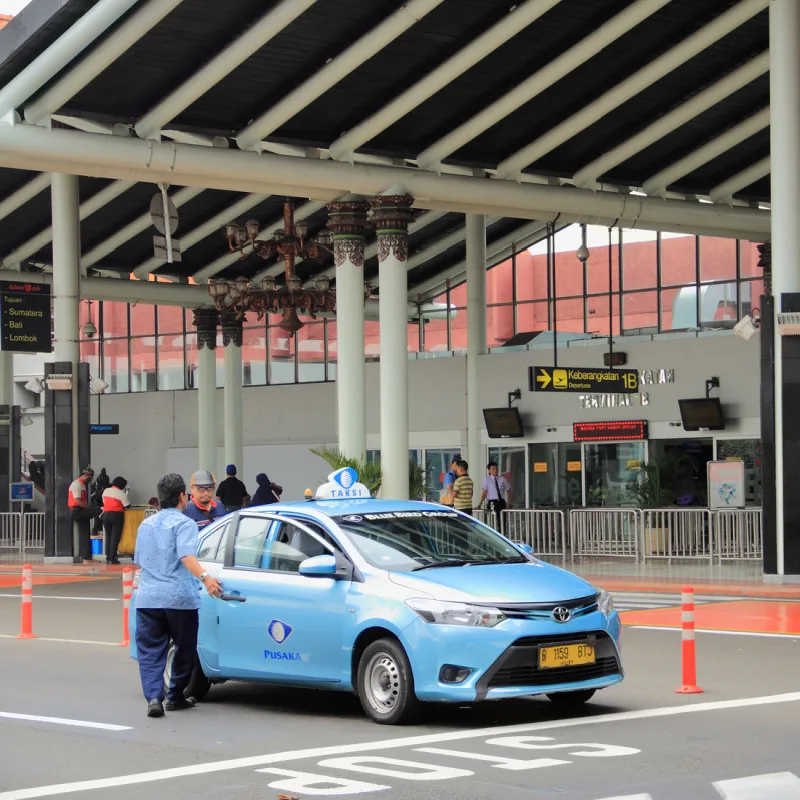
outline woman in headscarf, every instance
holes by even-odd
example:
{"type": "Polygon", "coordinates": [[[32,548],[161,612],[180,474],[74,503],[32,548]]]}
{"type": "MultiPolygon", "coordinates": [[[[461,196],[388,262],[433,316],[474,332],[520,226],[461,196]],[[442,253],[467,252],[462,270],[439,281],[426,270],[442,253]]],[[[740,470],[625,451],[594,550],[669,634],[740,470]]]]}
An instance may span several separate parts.
{"type": "Polygon", "coordinates": [[[256,506],[272,504],[279,502],[279,496],[282,492],[282,488],[271,482],[266,474],[261,473],[256,476],[258,487],[254,495],[250,504],[252,506],[256,506]]]}

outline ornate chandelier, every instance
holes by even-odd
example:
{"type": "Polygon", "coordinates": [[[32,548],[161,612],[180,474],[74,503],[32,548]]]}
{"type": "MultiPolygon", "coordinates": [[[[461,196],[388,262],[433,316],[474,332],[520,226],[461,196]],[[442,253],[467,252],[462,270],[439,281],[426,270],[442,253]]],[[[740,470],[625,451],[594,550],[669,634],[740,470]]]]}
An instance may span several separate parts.
{"type": "Polygon", "coordinates": [[[227,225],[225,231],[231,252],[239,252],[244,259],[253,252],[265,260],[279,256],[284,262],[285,285],[278,287],[274,277],[265,276],[257,287],[248,278],[241,276],[232,281],[220,280],[209,281],[209,293],[218,311],[233,311],[241,315],[249,311],[255,312],[259,321],[267,314],[283,314],[279,327],[293,335],[304,326],[298,316],[298,312],[307,314],[313,319],[320,313],[336,311],[336,293],[330,287],[330,279],[325,276],[316,277],[314,289],[303,288],[302,281],[295,273],[295,260],[300,257],[318,261],[331,252],[333,233],[324,227],[312,242],[307,240],[308,226],[306,221],[294,221],[294,205],[287,199],[284,204],[284,228],[274,232],[272,240],[258,240],[259,223],[251,218],[243,225],[234,222],[227,225]]]}

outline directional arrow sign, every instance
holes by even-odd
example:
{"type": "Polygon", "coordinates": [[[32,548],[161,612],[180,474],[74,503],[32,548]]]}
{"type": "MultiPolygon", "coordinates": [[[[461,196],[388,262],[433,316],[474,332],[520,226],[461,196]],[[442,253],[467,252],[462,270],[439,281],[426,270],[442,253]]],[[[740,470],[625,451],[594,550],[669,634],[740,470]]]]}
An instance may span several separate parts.
{"type": "Polygon", "coordinates": [[[534,391],[589,393],[636,393],[639,389],[639,376],[637,370],[626,370],[600,369],[592,367],[571,367],[561,368],[534,366],[529,368],[529,390],[534,391]]]}

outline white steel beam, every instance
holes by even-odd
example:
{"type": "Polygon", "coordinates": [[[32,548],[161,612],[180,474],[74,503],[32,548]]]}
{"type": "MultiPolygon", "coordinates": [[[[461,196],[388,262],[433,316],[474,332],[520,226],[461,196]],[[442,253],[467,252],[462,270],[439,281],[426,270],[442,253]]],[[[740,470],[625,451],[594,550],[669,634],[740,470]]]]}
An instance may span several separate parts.
{"type": "Polygon", "coordinates": [[[183,0],[151,0],[128,17],[115,31],[102,41],[82,60],[69,70],[32,103],[26,106],[24,116],[29,123],[38,123],[51,115],[64,105],[142,37],[171,11],[180,4],[183,0]]]}
{"type": "Polygon", "coordinates": [[[251,27],[144,115],[136,124],[136,133],[142,138],[148,138],[157,134],[161,129],[261,48],[313,4],[317,0],[282,0],[251,27]]]}
{"type": "Polygon", "coordinates": [[[654,230],[667,230],[704,235],[723,235],[711,231],[736,231],[740,238],[761,240],[769,234],[770,212],[750,208],[726,207],[689,201],[643,197],[613,192],[453,175],[438,175],[408,168],[344,163],[329,160],[303,159],[277,155],[110,136],[32,126],[0,125],[0,165],[15,168],[48,169],[91,175],[210,188],[310,197],[327,202],[348,193],[372,196],[401,181],[416,199],[417,207],[529,219],[550,219],[557,214],[617,220],[617,225],[654,230]]]}
{"type": "Polygon", "coordinates": [[[657,119],[641,131],[591,162],[576,173],[574,177],[574,184],[581,187],[592,186],[606,172],[642,151],[655,142],[676,130],[764,74],[769,71],[769,52],[764,52],[692,97],[687,101],[657,119]]]}
{"type": "MultiPolygon", "coordinates": [[[[217,274],[238,261],[242,257],[239,253],[227,252],[209,264],[201,268],[192,276],[198,284],[211,279],[217,274]]],[[[326,202],[311,201],[295,209],[294,214],[295,221],[304,220],[326,206],[326,202]]],[[[275,231],[283,228],[283,216],[270,224],[259,233],[259,237],[270,238],[275,231]]],[[[264,271],[257,276],[263,276],[264,271]]],[[[282,267],[279,271],[283,271],[282,267]]]]}
{"type": "Polygon", "coordinates": [[[667,187],[741,143],[770,125],[770,109],[767,107],[670,165],[666,167],[644,182],[643,189],[649,195],[657,195],[663,193],[667,187]]]}
{"type": "Polygon", "coordinates": [[[49,187],[51,182],[51,175],[49,172],[40,174],[34,178],[0,202],[0,221],[8,216],[34,197],[49,187]]]}
{"type": "Polygon", "coordinates": [[[744,0],[685,39],[679,44],[635,73],[536,140],[505,159],[497,166],[497,176],[505,178],[514,175],[570,139],[716,42],[755,16],[767,7],[769,0],[744,0]]]}
{"type": "MultiPolygon", "coordinates": [[[[221,228],[238,217],[267,199],[270,195],[262,194],[248,194],[237,202],[223,210],[189,232],[178,236],[182,254],[200,241],[213,234],[222,235],[221,228]]],[[[165,263],[161,258],[152,257],[134,269],[132,275],[139,279],[145,279],[152,272],[165,263]]]]}
{"type": "Polygon", "coordinates": [[[634,3],[612,18],[580,42],[570,48],[487,107],[425,149],[416,159],[421,169],[436,169],[441,162],[468,143],[586,62],[668,3],[670,0],[637,0],[634,3]]]}
{"type": "Polygon", "coordinates": [[[716,203],[730,203],[734,195],[757,181],[769,176],[771,171],[769,155],[729,178],[712,189],[710,193],[711,200],[716,203]]]}
{"type": "MultiPolygon", "coordinates": [[[[135,183],[131,181],[116,181],[103,188],[79,206],[79,219],[82,221],[98,211],[110,202],[132,187],[135,183]]],[[[2,261],[3,267],[15,267],[37,252],[53,239],[53,230],[52,226],[39,233],[7,255],[2,261]]]]}
{"type": "Polygon", "coordinates": [[[381,109],[350,129],[331,144],[330,155],[334,160],[351,161],[358,148],[392,125],[501,46],[560,2],[560,0],[526,0],[528,1],[512,9],[506,16],[405,91],[381,109]]]}
{"type": "Polygon", "coordinates": [[[85,13],[63,34],[31,63],[20,72],[0,90],[0,116],[4,117],[10,112],[20,107],[98,38],[102,35],[136,4],[137,0],[101,0],[85,13]]]}
{"type": "Polygon", "coordinates": [[[239,149],[248,150],[261,146],[260,141],[267,136],[380,51],[440,4],[444,0],[407,0],[397,11],[330,61],[318,72],[276,103],[265,113],[242,129],[237,136],[239,149]]]}
{"type": "MultiPolygon", "coordinates": [[[[81,262],[84,269],[94,265],[118,248],[139,234],[145,231],[153,225],[149,210],[123,227],[107,239],[97,245],[89,252],[82,256],[81,262]]],[[[184,187],[169,197],[177,208],[202,193],[203,189],[192,187],[184,187]]]]}

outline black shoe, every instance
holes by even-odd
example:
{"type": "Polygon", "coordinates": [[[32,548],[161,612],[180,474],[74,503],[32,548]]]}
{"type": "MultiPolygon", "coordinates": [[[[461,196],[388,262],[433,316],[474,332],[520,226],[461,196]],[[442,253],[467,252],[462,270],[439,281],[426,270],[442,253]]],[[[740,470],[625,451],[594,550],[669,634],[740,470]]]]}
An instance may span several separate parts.
{"type": "Polygon", "coordinates": [[[148,702],[148,707],[147,716],[152,718],[163,717],[164,715],[164,707],[160,699],[153,699],[148,702]]]}
{"type": "Polygon", "coordinates": [[[167,711],[176,711],[183,710],[195,707],[197,700],[193,697],[189,697],[187,698],[181,697],[176,699],[167,699],[165,707],[167,711]]]}

